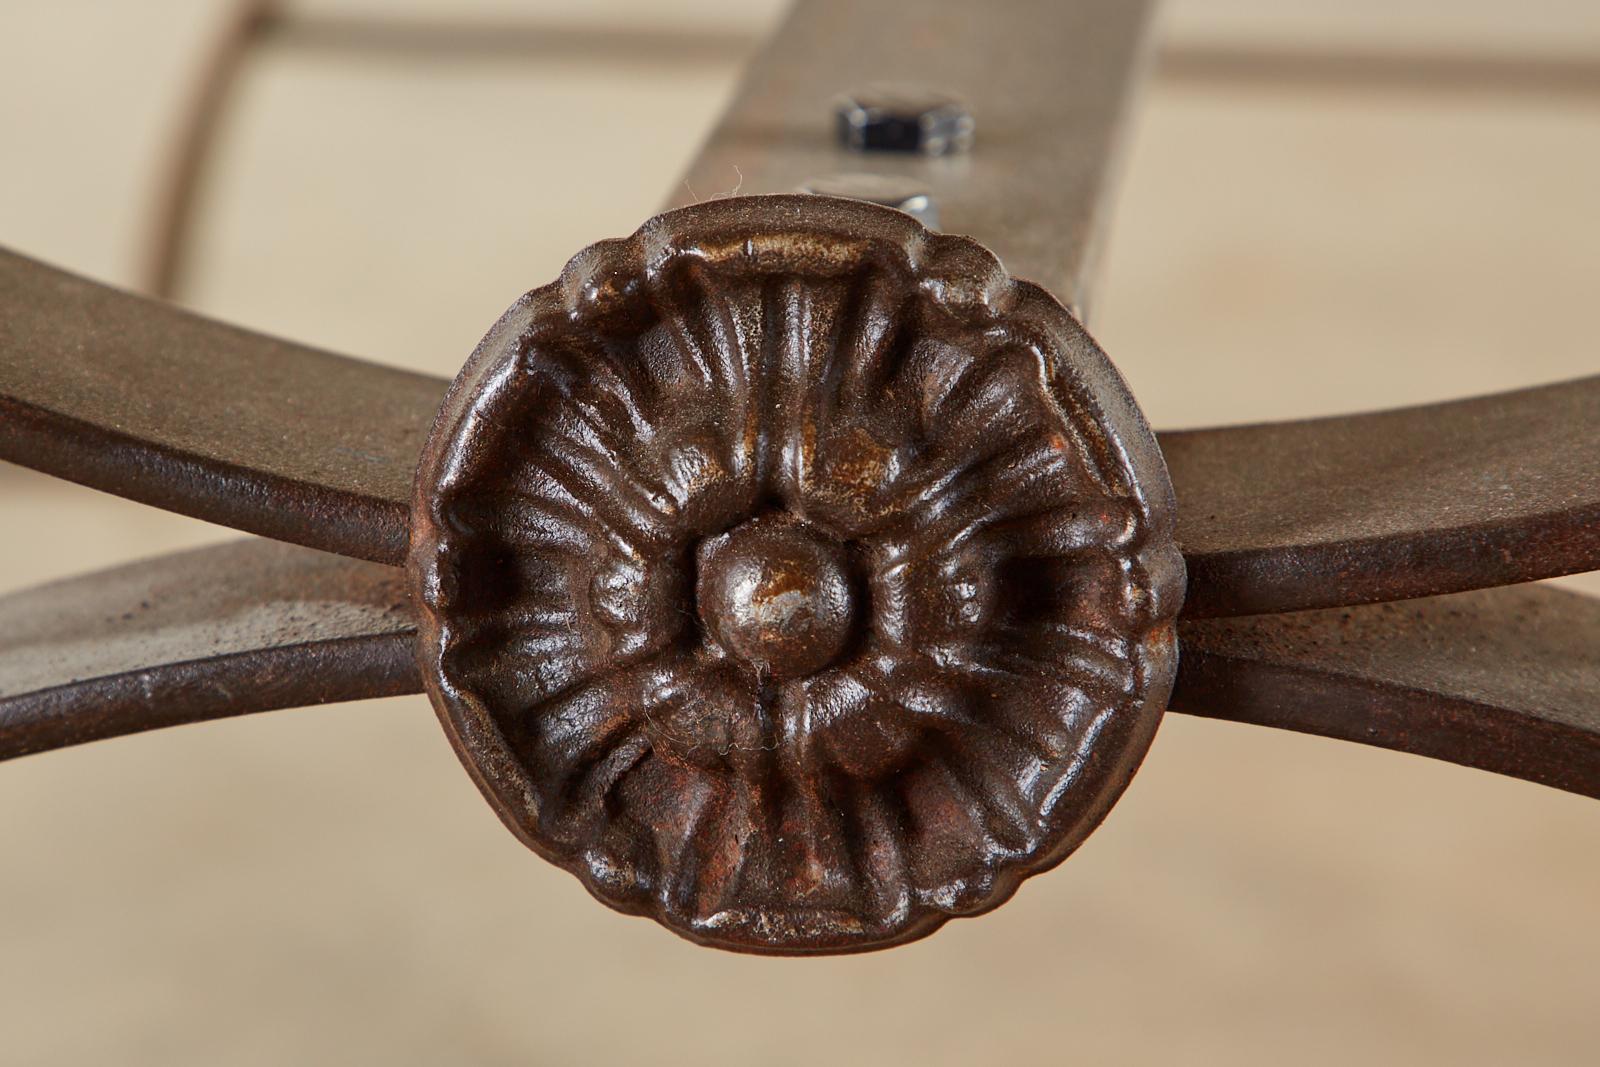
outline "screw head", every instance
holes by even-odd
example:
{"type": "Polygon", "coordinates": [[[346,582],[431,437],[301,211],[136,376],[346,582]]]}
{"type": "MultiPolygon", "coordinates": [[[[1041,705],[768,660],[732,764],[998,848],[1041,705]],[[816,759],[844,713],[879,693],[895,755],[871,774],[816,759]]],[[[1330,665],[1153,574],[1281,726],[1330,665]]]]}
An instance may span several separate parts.
{"type": "Polygon", "coordinates": [[[826,176],[810,180],[798,191],[811,194],[859,200],[896,209],[911,215],[930,229],[938,229],[938,211],[930,191],[924,184],[914,179],[896,176],[861,173],[851,173],[826,176]]]}
{"type": "Polygon", "coordinates": [[[955,96],[925,87],[901,84],[877,84],[862,87],[847,94],[836,103],[837,130],[841,144],[856,151],[890,151],[936,156],[965,152],[971,148],[975,127],[974,120],[964,103],[955,96]]]}

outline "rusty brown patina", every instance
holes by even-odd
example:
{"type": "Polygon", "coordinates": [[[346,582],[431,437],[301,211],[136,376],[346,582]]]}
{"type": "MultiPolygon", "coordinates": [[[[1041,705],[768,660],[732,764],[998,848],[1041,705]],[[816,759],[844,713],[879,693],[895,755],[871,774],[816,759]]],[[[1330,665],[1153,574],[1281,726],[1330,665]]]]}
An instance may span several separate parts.
{"type": "MultiPolygon", "coordinates": [[[[1008,278],[984,249],[881,208],[811,196],[731,199],[657,218],[631,240],[601,243],[512,311],[455,385],[424,467],[412,544],[427,655],[415,664],[416,612],[388,567],[259,544],[153,562],[0,600],[11,634],[0,642],[0,755],[20,755],[127,732],[258,710],[432,687],[465,759],[513,830],[609,901],[708,943],[762,952],[845,951],[897,943],[1002,901],[1023,876],[1057,861],[1092,828],[1134,771],[1171,682],[1172,619],[1181,585],[1172,527],[1189,563],[1191,615],[1233,616],[1463,589],[1588,568],[1600,554],[1600,379],[1395,412],[1163,435],[1184,508],[1177,516],[1157,446],[1094,343],[1046,293],[1008,278]],[[1093,576],[1111,560],[1133,565],[1129,598],[1093,576]],[[1387,469],[1379,500],[1365,473],[1387,469]]],[[[234,330],[14,258],[0,264],[0,293],[20,311],[0,322],[0,453],[127,495],[293,540],[390,562],[407,539],[401,475],[444,385],[234,330]],[[206,377],[194,421],[163,399],[221,357],[244,395],[206,377]]],[[[1588,709],[1599,644],[1590,601],[1532,590],[1396,613],[1382,604],[1338,616],[1259,615],[1180,630],[1191,651],[1173,700],[1184,709],[1388,745],[1585,792],[1600,793],[1600,724],[1588,709]],[[1496,655],[1512,688],[1461,674],[1501,625],[1518,643],[1496,655]],[[1361,652],[1357,634],[1380,636],[1389,658],[1361,652]]]]}
{"type": "Polygon", "coordinates": [[[1057,863],[1089,833],[1126,785],[1153,735],[1173,679],[1184,566],[1173,540],[1174,497],[1153,438],[1112,366],[1068,312],[1040,288],[1009,278],[990,254],[968,239],[935,235],[904,214],[856,201],[777,195],[684,208],[579,256],[556,283],[526,295],[493,329],[452,388],[419,470],[412,550],[427,686],[465,762],[514,832],[617,908],[651,914],[688,937],[726,947],[775,952],[842,951],[901,942],[1003,901],[1024,876],[1057,863]]]}
{"type": "MultiPolygon", "coordinates": [[[[0,760],[173,723],[428,688],[465,762],[510,828],[609,902],[712,945],[763,952],[849,951],[895,944],[1003,901],[1021,879],[1060,860],[1093,828],[1133,773],[1167,702],[1179,710],[1390,746],[1600,797],[1600,601],[1546,588],[1484,589],[1600,567],[1600,377],[1392,412],[1151,435],[1109,363],[1071,315],[972,240],[934,235],[894,212],[821,197],[726,199],[654,218],[633,238],[596,244],[502,319],[440,405],[447,383],[249,333],[0,252],[0,457],[125,496],[309,548],[255,540],[143,562],[0,598],[0,760]]],[[[1081,308],[1105,216],[1103,195],[1148,7],[1137,0],[1029,0],[1000,15],[959,0],[927,0],[913,47],[898,48],[905,8],[892,0],[811,0],[796,6],[692,169],[683,190],[722,188],[737,164],[745,192],[776,192],[863,161],[830,138],[818,102],[853,84],[935,70],[989,130],[960,164],[905,154],[871,168],[929,186],[948,229],[971,233],[1081,308]]]]}

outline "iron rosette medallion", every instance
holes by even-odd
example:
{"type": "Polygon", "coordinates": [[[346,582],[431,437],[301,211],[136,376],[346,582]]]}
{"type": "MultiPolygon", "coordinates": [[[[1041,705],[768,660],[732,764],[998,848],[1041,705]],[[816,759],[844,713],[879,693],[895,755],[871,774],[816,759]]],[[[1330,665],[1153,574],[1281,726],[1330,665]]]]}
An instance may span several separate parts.
{"type": "Polygon", "coordinates": [[[1153,736],[1172,685],[1184,565],[1173,541],[1173,494],[1158,447],[1115,370],[1069,313],[1040,287],[1011,279],[987,250],[880,207],[817,196],[724,199],[656,217],[631,238],[598,243],[571,261],[558,282],[523,296],[486,337],[450,391],[419,470],[410,568],[422,614],[422,663],[432,699],[462,758],[511,830],[614,908],[650,915],[691,939],[727,948],[772,952],[851,951],[902,942],[1002,902],[1025,876],[1056,864],[1095,827],[1126,785],[1153,736]]]}

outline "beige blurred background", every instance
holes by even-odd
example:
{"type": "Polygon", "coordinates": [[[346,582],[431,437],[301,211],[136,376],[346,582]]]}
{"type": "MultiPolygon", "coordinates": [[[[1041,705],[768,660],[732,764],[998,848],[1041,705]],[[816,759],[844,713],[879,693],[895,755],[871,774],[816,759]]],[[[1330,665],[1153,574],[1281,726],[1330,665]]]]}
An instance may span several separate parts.
{"type": "MultiPolygon", "coordinates": [[[[752,960],[692,947],[646,921],[616,916],[506,835],[455,760],[424,699],[417,697],[277,713],[107,742],[0,766],[0,1064],[618,1064],[622,1063],[1589,1064],[1600,1062],[1600,804],[1518,781],[1336,742],[1172,715],[1125,799],[1079,854],[995,913],[886,954],[830,960],[752,960]]],[[[1591,314],[1600,280],[1600,94],[1238,88],[1157,78],[1140,111],[1094,328],[1158,427],[1293,416],[1461,396],[1600,371],[1591,314]]],[[[629,232],[659,204],[720,109],[741,55],[779,13],[776,0],[610,0],[578,6],[543,0],[319,0],[293,5],[308,14],[552,19],[589,25],[702,27],[731,44],[697,61],[358,53],[283,39],[261,49],[243,70],[200,202],[183,301],[209,314],[352,353],[451,375],[502,308],[592,239],[629,232]]],[[[207,0],[7,0],[0,8],[0,244],[118,284],[137,284],[165,157],[225,5],[207,0]]],[[[1169,43],[1479,49],[1600,59],[1600,6],[1589,0],[1174,0],[1164,26],[1169,43]]],[[[224,531],[11,468],[0,469],[0,590],[228,535],[224,531]]]]}

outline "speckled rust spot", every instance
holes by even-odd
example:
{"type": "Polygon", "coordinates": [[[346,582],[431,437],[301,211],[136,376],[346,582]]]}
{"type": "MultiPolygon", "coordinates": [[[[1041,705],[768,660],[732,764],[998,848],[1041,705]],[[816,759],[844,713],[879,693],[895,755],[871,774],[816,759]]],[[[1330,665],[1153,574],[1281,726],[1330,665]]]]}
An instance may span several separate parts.
{"type": "Polygon", "coordinates": [[[599,898],[708,944],[768,952],[850,951],[901,942],[1004,901],[1023,877],[1057,863],[1089,833],[1124,788],[1156,728],[1172,681],[1183,566],[1172,540],[1172,493],[1158,449],[1114,370],[1070,315],[1040,288],[1010,279],[982,247],[871,205],[814,196],[723,200],[657,217],[631,238],[586,249],[554,284],[526,295],[487,336],[448,397],[419,471],[410,568],[422,609],[422,658],[431,695],[464,760],[508,825],[536,850],[577,874],[599,898]]]}

